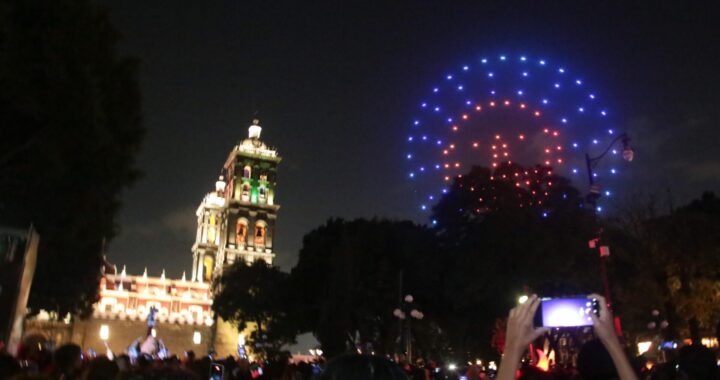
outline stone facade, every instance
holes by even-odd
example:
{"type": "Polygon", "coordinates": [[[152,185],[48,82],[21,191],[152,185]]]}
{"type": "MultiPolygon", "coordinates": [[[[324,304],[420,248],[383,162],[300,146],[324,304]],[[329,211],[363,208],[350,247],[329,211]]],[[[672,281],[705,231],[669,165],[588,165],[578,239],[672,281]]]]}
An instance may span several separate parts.
{"type": "MultiPolygon", "coordinates": [[[[154,334],[171,353],[178,354],[190,349],[202,354],[213,349],[219,356],[238,355],[240,345],[244,346],[244,338],[252,331],[252,327],[241,333],[232,324],[214,316],[212,312],[213,293],[210,285],[215,277],[222,275],[224,267],[240,260],[248,264],[260,259],[271,265],[274,258],[273,246],[275,222],[279,206],[275,202],[277,164],[281,161],[276,151],[260,141],[261,128],[255,119],[249,129],[249,137],[236,145],[230,153],[222,169],[223,176],[216,182],[215,189],[204,197],[196,213],[198,225],[195,242],[191,248],[193,262],[191,279],[168,279],[163,271],[161,277],[149,277],[146,272],[139,276],[127,274],[125,268],[119,273],[111,266],[106,266],[100,285],[100,300],[95,304],[92,316],[88,320],[56,321],[46,316],[26,321],[25,338],[50,340],[56,344],[71,342],[78,344],[85,349],[104,352],[108,349],[115,353],[126,352],[130,344],[139,338],[145,338],[148,333],[147,319],[151,309],[156,309],[154,334]]],[[[243,347],[242,351],[251,354],[250,347],[243,347]]]]}

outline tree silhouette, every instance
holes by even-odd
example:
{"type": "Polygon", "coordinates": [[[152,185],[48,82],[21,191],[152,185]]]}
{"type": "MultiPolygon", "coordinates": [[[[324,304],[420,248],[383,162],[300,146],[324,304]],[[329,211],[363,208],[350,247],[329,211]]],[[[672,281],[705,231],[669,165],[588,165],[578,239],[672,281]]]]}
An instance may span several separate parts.
{"type": "Polygon", "coordinates": [[[33,222],[41,236],[38,261],[29,303],[34,312],[42,308],[62,314],[68,313],[88,314],[96,300],[101,269],[103,242],[111,240],[117,231],[115,221],[122,191],[136,180],[139,174],[134,160],[144,133],[141,122],[136,60],[118,57],[115,51],[118,34],[109,23],[107,15],[87,0],[62,1],[44,0],[16,1],[0,1],[0,124],[3,128],[0,143],[0,224],[26,227],[33,222]]]}

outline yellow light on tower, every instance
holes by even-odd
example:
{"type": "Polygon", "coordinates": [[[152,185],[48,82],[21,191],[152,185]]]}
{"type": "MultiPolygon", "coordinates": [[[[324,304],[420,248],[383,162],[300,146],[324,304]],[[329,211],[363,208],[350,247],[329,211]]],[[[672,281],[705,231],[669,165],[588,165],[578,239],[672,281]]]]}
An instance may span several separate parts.
{"type": "Polygon", "coordinates": [[[197,345],[201,343],[201,334],[199,331],[195,331],[193,334],[193,343],[197,345]]]}

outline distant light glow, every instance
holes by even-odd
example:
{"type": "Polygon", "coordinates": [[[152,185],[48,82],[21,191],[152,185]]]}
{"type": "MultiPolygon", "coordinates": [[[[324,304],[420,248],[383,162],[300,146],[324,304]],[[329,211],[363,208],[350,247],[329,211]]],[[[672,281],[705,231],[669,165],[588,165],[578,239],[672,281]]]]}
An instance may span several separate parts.
{"type": "Polygon", "coordinates": [[[560,84],[559,83],[555,83],[554,86],[555,88],[559,88],[560,86],[560,84]]]}
{"type": "Polygon", "coordinates": [[[525,56],[521,56],[520,59],[520,60],[524,62],[525,60],[526,62],[526,57],[525,56]]]}
{"type": "Polygon", "coordinates": [[[547,63],[543,60],[540,60],[539,63],[540,65],[544,65],[547,63]]]}
{"type": "Polygon", "coordinates": [[[575,81],[577,85],[581,85],[582,83],[583,82],[579,79],[578,79],[575,81]]]}
{"type": "Polygon", "coordinates": [[[493,72],[489,72],[488,75],[488,77],[492,77],[491,78],[494,76],[493,72]]]}
{"type": "Polygon", "coordinates": [[[560,73],[564,73],[565,72],[564,68],[559,68],[558,71],[560,73]]]}
{"type": "Polygon", "coordinates": [[[452,75],[448,75],[447,74],[446,79],[450,80],[454,78],[453,77],[452,75]]]}
{"type": "Polygon", "coordinates": [[[525,77],[529,76],[528,75],[528,72],[524,72],[521,74],[525,77]]]}
{"type": "Polygon", "coordinates": [[[501,57],[500,55],[500,60],[505,61],[506,60],[506,56],[502,55],[501,57]]]}
{"type": "Polygon", "coordinates": [[[433,88],[433,92],[436,93],[439,91],[439,88],[435,87],[437,88],[433,88]]]}
{"type": "Polygon", "coordinates": [[[488,62],[486,58],[482,58],[484,59],[481,59],[481,61],[484,65],[485,64],[488,62]]]}
{"type": "Polygon", "coordinates": [[[466,71],[470,68],[467,66],[463,66],[463,70],[466,71]]]}

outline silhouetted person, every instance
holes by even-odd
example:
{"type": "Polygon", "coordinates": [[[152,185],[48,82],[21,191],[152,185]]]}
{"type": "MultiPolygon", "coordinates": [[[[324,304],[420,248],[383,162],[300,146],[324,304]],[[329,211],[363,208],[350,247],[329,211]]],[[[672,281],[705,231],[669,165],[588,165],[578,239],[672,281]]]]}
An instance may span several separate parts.
{"type": "Polygon", "coordinates": [[[578,354],[577,365],[577,369],[583,380],[607,380],[618,379],[618,375],[612,359],[610,355],[600,340],[596,339],[587,342],[582,346],[578,354]]]}
{"type": "Polygon", "coordinates": [[[716,380],[718,377],[718,370],[714,355],[710,349],[701,345],[693,344],[694,345],[685,346],[680,349],[678,357],[678,374],[677,378],[680,380],[716,380]]]}
{"type": "Polygon", "coordinates": [[[55,352],[53,356],[53,378],[60,380],[73,380],[78,378],[78,374],[82,364],[82,351],[79,345],[73,344],[66,344],[59,347],[55,352]]]}
{"type": "Polygon", "coordinates": [[[20,365],[15,358],[8,354],[0,353],[0,380],[8,379],[16,374],[20,373],[21,369],[20,365]]]}
{"type": "Polygon", "coordinates": [[[83,380],[106,380],[115,379],[119,372],[119,368],[117,364],[104,356],[99,356],[90,362],[85,372],[83,380]]]}
{"type": "Polygon", "coordinates": [[[326,368],[321,374],[316,377],[319,380],[407,380],[407,377],[399,366],[387,359],[381,356],[359,355],[342,355],[328,362],[326,368]]]}

